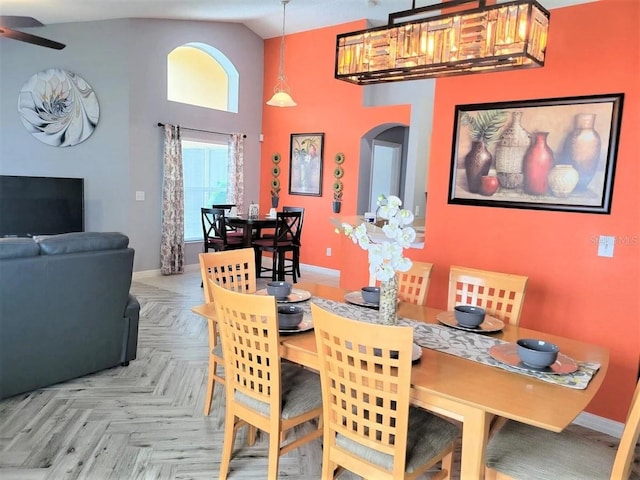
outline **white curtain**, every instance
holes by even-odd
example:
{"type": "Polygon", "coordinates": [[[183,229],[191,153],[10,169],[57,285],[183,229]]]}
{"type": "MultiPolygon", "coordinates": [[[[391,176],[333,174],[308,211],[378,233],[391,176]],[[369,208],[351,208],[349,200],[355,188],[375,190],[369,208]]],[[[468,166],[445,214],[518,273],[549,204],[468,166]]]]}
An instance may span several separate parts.
{"type": "Polygon", "coordinates": [[[229,135],[229,150],[228,173],[229,182],[228,189],[228,200],[232,203],[236,204],[238,212],[245,213],[244,204],[244,178],[243,165],[244,135],[241,133],[234,133],[229,135]]]}
{"type": "Polygon", "coordinates": [[[180,126],[165,124],[164,129],[165,138],[164,149],[164,163],[162,209],[162,222],[161,245],[161,275],[167,275],[183,273],[184,267],[184,194],[181,139],[180,126]]]}

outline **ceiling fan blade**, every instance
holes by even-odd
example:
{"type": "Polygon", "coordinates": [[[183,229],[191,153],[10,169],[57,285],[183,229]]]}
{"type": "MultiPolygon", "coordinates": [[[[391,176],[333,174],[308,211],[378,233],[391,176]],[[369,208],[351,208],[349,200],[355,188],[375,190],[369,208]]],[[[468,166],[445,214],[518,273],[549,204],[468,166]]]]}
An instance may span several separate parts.
{"type": "Polygon", "coordinates": [[[40,27],[45,26],[41,22],[32,17],[22,16],[4,16],[0,15],[0,26],[4,26],[8,28],[21,28],[40,27]]]}
{"type": "Polygon", "coordinates": [[[41,37],[10,29],[4,27],[0,27],[0,36],[1,36],[41,46],[58,50],[64,49],[66,45],[41,37]]]}

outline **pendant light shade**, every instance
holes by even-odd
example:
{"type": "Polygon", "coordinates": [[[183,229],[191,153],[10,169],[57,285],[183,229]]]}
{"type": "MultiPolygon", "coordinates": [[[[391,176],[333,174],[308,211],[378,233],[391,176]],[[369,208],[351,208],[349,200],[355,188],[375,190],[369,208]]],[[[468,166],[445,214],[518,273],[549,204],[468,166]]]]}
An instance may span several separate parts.
{"type": "Polygon", "coordinates": [[[274,89],[274,95],[266,103],[271,106],[284,107],[292,107],[297,105],[290,95],[290,90],[286,82],[284,71],[285,34],[286,5],[290,0],[282,0],[283,10],[282,32],[280,50],[280,57],[278,81],[274,89]]]}
{"type": "Polygon", "coordinates": [[[509,0],[487,6],[486,0],[448,0],[438,4],[417,8],[413,0],[413,9],[390,14],[387,26],[338,35],[335,71],[335,78],[360,85],[407,80],[537,67],[544,66],[550,13],[534,0],[509,0]],[[460,5],[472,3],[476,6],[462,11],[460,5]],[[413,18],[403,23],[396,23],[397,18],[413,18]]]}

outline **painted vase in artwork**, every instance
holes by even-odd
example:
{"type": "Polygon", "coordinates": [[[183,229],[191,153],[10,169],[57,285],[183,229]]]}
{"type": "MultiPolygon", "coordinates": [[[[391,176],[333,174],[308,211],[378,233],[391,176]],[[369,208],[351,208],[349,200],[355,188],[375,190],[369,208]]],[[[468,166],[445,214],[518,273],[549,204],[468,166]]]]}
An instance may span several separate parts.
{"type": "Polygon", "coordinates": [[[547,193],[548,189],[548,176],[554,165],[554,155],[547,143],[547,139],[549,132],[535,132],[530,146],[526,153],[523,161],[524,189],[526,193],[537,195],[543,195],[547,193]]]}
{"type": "Polygon", "coordinates": [[[479,193],[481,186],[481,178],[489,173],[491,165],[493,159],[491,154],[483,141],[473,141],[471,149],[465,157],[464,162],[468,187],[469,191],[472,193],[479,193]]]}
{"type": "Polygon", "coordinates": [[[596,114],[577,114],[575,120],[575,128],[569,135],[565,143],[569,158],[571,162],[579,173],[579,181],[576,190],[585,190],[593,178],[597,169],[600,156],[601,142],[600,136],[594,128],[596,114]]]}
{"type": "Polygon", "coordinates": [[[522,186],[523,178],[523,162],[524,156],[531,143],[531,134],[521,126],[522,111],[513,111],[511,123],[504,130],[496,143],[495,154],[495,160],[496,174],[501,187],[512,189],[517,188],[522,186]]]}
{"type": "Polygon", "coordinates": [[[567,197],[573,192],[577,185],[579,180],[579,173],[572,165],[566,164],[558,164],[552,168],[548,176],[549,188],[554,195],[558,197],[567,197]]]}

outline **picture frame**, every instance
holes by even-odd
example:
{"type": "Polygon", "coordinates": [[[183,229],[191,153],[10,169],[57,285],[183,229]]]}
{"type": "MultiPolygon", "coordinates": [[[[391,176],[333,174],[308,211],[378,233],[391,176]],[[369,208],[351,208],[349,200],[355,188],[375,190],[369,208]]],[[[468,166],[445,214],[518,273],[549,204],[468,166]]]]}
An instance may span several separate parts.
{"type": "Polygon", "coordinates": [[[290,142],[289,194],[295,195],[322,196],[322,181],[323,159],[324,133],[292,133],[290,142]]]}
{"type": "Polygon", "coordinates": [[[455,110],[448,204],[610,214],[624,93],[515,101],[496,103],[457,105],[455,110]]]}

